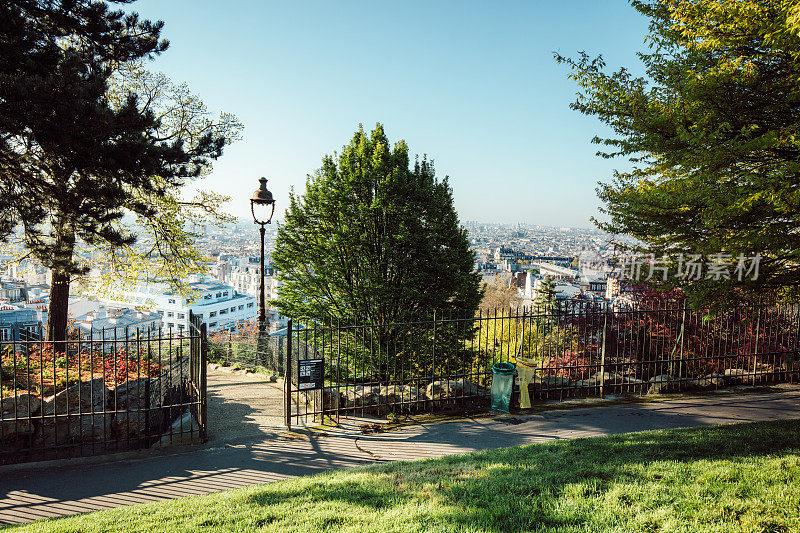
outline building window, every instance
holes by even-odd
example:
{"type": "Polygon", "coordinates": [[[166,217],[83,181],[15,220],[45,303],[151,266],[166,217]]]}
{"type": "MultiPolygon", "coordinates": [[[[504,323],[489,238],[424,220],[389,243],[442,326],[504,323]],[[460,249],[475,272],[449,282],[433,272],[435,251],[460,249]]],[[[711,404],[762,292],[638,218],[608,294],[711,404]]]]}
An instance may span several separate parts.
{"type": "Polygon", "coordinates": [[[228,291],[225,291],[223,294],[224,297],[227,297],[228,295],[228,291]]]}
{"type": "Polygon", "coordinates": [[[212,295],[210,294],[208,294],[204,296],[205,301],[206,300],[210,300],[212,297],[212,295]]]}
{"type": "Polygon", "coordinates": [[[164,312],[163,310],[159,310],[158,309],[157,314],[163,317],[164,316],[164,312]]]}
{"type": "Polygon", "coordinates": [[[176,302],[176,300],[174,299],[169,299],[168,302],[169,300],[169,304],[175,304],[176,302]]]}
{"type": "Polygon", "coordinates": [[[219,315],[224,315],[228,313],[227,309],[222,309],[219,311],[219,315]]]}
{"type": "Polygon", "coordinates": [[[217,315],[216,311],[213,311],[209,313],[210,318],[211,317],[213,317],[217,316],[217,315]]]}
{"type": "Polygon", "coordinates": [[[230,310],[231,312],[235,312],[236,311],[236,307],[234,306],[235,307],[231,307],[230,310]]]}
{"type": "Polygon", "coordinates": [[[220,298],[222,295],[222,293],[217,293],[216,296],[218,298],[220,298]]]}
{"type": "Polygon", "coordinates": [[[238,308],[239,310],[243,310],[244,309],[244,305],[239,305],[238,308]]]}
{"type": "Polygon", "coordinates": [[[10,328],[3,328],[1,329],[0,330],[0,341],[10,341],[11,339],[11,332],[10,328]]]}
{"type": "Polygon", "coordinates": [[[180,319],[185,319],[185,314],[183,313],[177,313],[177,318],[180,319]]]}
{"type": "Polygon", "coordinates": [[[247,304],[248,308],[251,308],[255,305],[253,304],[255,303],[251,302],[247,304]]]}
{"type": "Polygon", "coordinates": [[[167,312],[167,318],[171,318],[175,315],[174,314],[173,312],[167,312]]]}
{"type": "Polygon", "coordinates": [[[209,327],[215,327],[217,324],[217,322],[213,322],[209,324],[209,327]]]}

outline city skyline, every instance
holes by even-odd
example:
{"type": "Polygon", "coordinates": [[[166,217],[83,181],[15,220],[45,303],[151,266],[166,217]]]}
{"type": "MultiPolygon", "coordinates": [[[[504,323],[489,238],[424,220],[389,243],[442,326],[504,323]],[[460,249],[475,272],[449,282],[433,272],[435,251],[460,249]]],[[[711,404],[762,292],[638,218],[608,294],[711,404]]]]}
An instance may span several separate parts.
{"type": "Polygon", "coordinates": [[[553,51],[572,56],[582,49],[593,55],[603,53],[611,68],[638,63],[634,51],[645,50],[646,23],[628,3],[576,2],[561,7],[542,3],[510,3],[503,10],[476,3],[451,3],[366,6],[356,3],[286,5],[274,3],[241,3],[235,10],[213,2],[158,2],[143,0],[129,6],[144,18],[164,21],[170,49],[146,67],[164,73],[200,96],[212,112],[233,112],[244,124],[243,139],[228,148],[211,175],[198,186],[233,196],[226,210],[246,221],[249,216],[248,199],[263,174],[279,202],[275,219],[282,219],[290,187],[302,194],[306,176],[319,167],[323,155],[332,153],[348,142],[360,123],[368,130],[381,121],[392,143],[405,138],[412,154],[426,155],[435,160],[438,177],[449,175],[460,219],[588,228],[600,202],[594,193],[597,180],[609,180],[614,168],[624,168],[627,162],[598,159],[590,138],[605,131],[600,124],[569,109],[577,90],[566,69],[553,61],[553,51]]]}

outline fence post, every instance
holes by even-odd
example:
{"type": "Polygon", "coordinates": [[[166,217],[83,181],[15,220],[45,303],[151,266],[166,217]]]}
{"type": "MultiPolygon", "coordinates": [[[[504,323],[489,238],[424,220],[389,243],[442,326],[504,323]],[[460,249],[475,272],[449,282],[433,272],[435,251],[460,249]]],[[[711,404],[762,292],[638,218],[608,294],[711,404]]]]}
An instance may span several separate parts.
{"type": "Polygon", "coordinates": [[[607,334],[608,312],[608,308],[607,306],[604,315],[601,350],[600,373],[600,395],[603,399],[605,390],[604,388],[605,380],[605,366],[606,350],[607,334]]]}
{"type": "Polygon", "coordinates": [[[286,362],[286,368],[284,384],[285,394],[285,424],[287,429],[291,430],[291,403],[292,369],[291,359],[292,355],[292,332],[293,322],[291,318],[287,322],[287,339],[286,362]]]}
{"type": "MultiPolygon", "coordinates": [[[[433,315],[433,329],[432,352],[432,357],[431,380],[432,382],[436,380],[436,341],[437,335],[436,328],[437,324],[436,319],[436,311],[434,308],[433,315]]],[[[448,383],[448,390],[449,388],[449,381],[448,383]]]]}
{"type": "Polygon", "coordinates": [[[200,435],[203,442],[207,441],[207,326],[205,322],[200,326],[200,358],[199,362],[200,368],[200,385],[201,403],[200,407],[201,411],[201,422],[200,435]]]}
{"type": "Polygon", "coordinates": [[[786,366],[790,383],[794,383],[795,367],[798,363],[798,353],[800,341],[800,304],[795,304],[795,318],[797,326],[794,339],[794,353],[790,364],[788,361],[786,366]]]}
{"type": "Polygon", "coordinates": [[[752,371],[752,385],[755,386],[756,378],[756,371],[757,359],[759,344],[760,324],[762,307],[761,306],[761,299],[759,299],[757,310],[757,321],[755,335],[755,347],[753,356],[752,371]]]}
{"type": "Polygon", "coordinates": [[[685,336],[686,311],[687,309],[687,301],[685,298],[683,301],[682,318],[680,331],[679,335],[680,335],[679,343],[680,342],[679,362],[678,369],[678,379],[681,380],[683,379],[684,346],[685,336]]]}
{"type": "MultiPolygon", "coordinates": [[[[525,329],[525,325],[527,317],[526,314],[527,309],[523,305],[522,324],[521,333],[518,347],[517,347],[515,356],[515,360],[521,357],[524,357],[524,351],[525,329]]],[[[518,365],[520,361],[516,361],[518,365]]]]}

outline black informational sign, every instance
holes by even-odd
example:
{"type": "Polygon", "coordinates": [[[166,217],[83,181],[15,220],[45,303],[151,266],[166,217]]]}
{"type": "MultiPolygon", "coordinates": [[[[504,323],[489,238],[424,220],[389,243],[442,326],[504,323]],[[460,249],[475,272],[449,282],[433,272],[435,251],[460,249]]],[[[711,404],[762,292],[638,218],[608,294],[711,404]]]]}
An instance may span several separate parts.
{"type": "Polygon", "coordinates": [[[324,377],[324,359],[311,359],[309,360],[300,360],[298,372],[298,390],[305,390],[322,389],[324,385],[323,383],[324,377]]]}

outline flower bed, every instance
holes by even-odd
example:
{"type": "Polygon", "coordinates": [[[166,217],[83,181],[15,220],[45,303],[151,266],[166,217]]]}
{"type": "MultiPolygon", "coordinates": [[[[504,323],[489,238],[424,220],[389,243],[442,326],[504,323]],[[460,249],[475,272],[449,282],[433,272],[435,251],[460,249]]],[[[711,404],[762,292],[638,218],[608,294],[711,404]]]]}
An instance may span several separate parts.
{"type": "Polygon", "coordinates": [[[84,346],[80,349],[69,347],[66,354],[56,354],[49,343],[41,343],[22,351],[15,352],[6,348],[0,356],[0,368],[2,384],[1,398],[16,394],[27,393],[42,397],[54,395],[74,384],[101,378],[107,387],[113,387],[128,380],[156,376],[160,373],[161,367],[147,350],[140,350],[136,348],[120,349],[104,353],[95,347],[84,346]]]}

